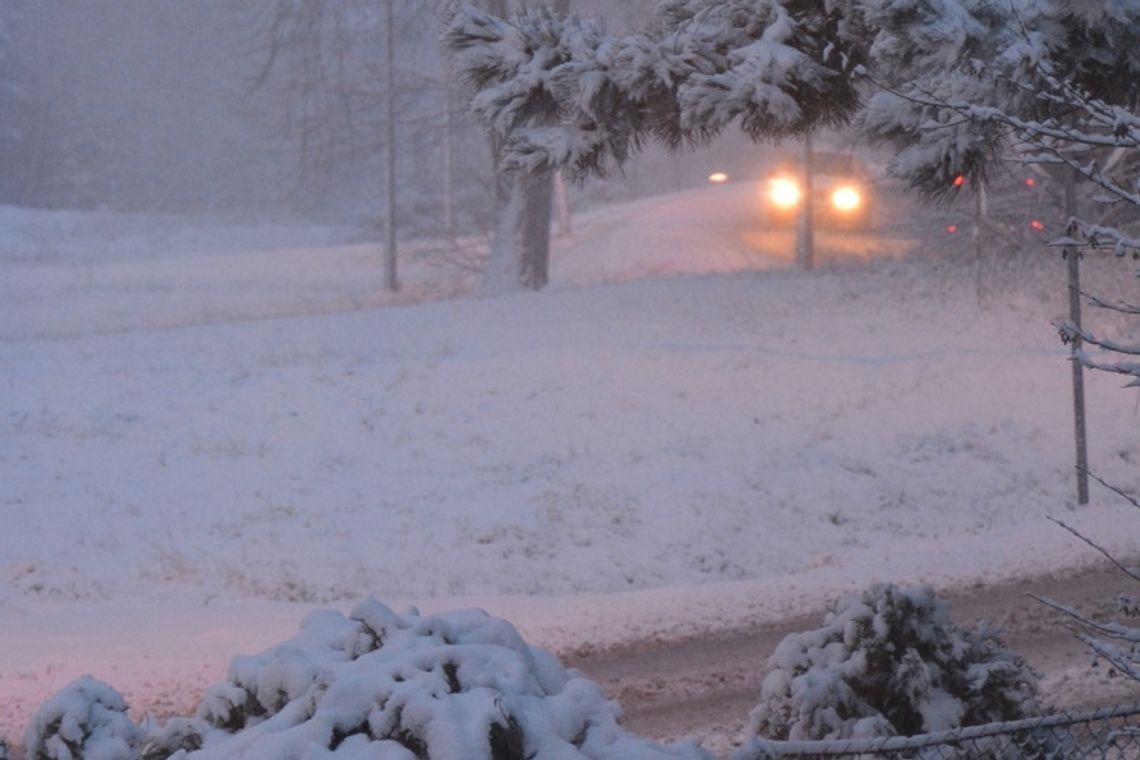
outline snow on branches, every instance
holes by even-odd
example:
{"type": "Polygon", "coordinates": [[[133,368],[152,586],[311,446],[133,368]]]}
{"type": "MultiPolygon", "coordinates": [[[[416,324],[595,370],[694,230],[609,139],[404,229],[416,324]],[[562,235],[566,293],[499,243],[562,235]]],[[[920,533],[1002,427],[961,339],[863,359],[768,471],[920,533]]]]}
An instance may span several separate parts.
{"type": "Polygon", "coordinates": [[[892,144],[900,151],[892,169],[928,195],[941,196],[954,192],[953,176],[983,179],[986,167],[1000,160],[1060,166],[1095,184],[1112,200],[1138,203],[1135,171],[1122,171],[1117,149],[1138,150],[1137,106],[1140,101],[1140,61],[1134,53],[1140,43],[1140,5],[1109,0],[1074,3],[1057,0],[995,2],[991,0],[862,0],[858,4],[868,28],[875,30],[866,72],[879,91],[857,120],[870,139],[892,144]]]}
{"type": "Polygon", "coordinates": [[[632,735],[617,725],[618,710],[594,683],[565,668],[550,654],[527,645],[512,625],[478,611],[462,611],[439,616],[399,615],[373,599],[358,604],[347,618],[330,609],[308,615],[298,635],[259,654],[234,658],[227,681],[208,690],[194,718],[175,718],[160,727],[149,721],[138,727],[128,719],[124,699],[109,686],[88,677],[74,682],[42,706],[28,733],[29,757],[44,760],[154,760],[171,757],[193,760],[236,758],[272,760],[330,757],[346,760],[436,758],[503,760],[542,758],[609,760],[709,760],[709,755],[692,743],[660,745],[632,735]]]}
{"type": "Polygon", "coordinates": [[[1036,678],[1024,661],[1001,647],[994,631],[984,625],[973,631],[954,626],[944,605],[929,587],[906,589],[880,583],[860,595],[843,596],[830,609],[820,629],[786,636],[769,660],[769,671],[762,684],[761,701],[751,714],[753,733],[775,740],[820,740],[915,734],[1026,717],[1035,710],[1036,678]]]}
{"type": "Polygon", "coordinates": [[[505,159],[510,166],[535,171],[559,166],[573,175],[602,174],[623,163],[647,140],[659,140],[672,147],[706,141],[735,121],[753,138],[777,137],[848,119],[858,102],[851,75],[857,61],[840,32],[842,17],[820,0],[727,0],[673,0],[663,5],[655,26],[646,33],[614,37],[598,21],[557,17],[543,9],[525,12],[505,21],[468,6],[458,9],[444,38],[457,71],[476,89],[471,108],[489,129],[508,140],[505,159]]]}

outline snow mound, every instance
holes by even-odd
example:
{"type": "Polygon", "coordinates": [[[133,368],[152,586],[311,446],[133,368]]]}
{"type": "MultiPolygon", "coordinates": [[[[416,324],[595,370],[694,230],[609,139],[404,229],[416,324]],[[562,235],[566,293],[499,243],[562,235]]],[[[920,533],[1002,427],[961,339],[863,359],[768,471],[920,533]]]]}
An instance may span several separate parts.
{"type": "Polygon", "coordinates": [[[1036,677],[1021,657],[1002,648],[994,630],[984,624],[971,631],[954,626],[945,605],[928,586],[904,590],[891,584],[877,584],[861,594],[841,597],[830,609],[820,629],[786,636],[770,658],[759,704],[751,714],[753,732],[771,739],[822,740],[915,734],[1024,718],[1036,713],[1036,677]]]}
{"type": "Polygon", "coordinates": [[[74,681],[43,705],[35,717],[28,731],[26,746],[27,757],[37,760],[116,760],[133,756],[133,747],[139,743],[142,733],[127,715],[127,705],[121,695],[110,686],[88,675],[74,681]]]}
{"type": "Polygon", "coordinates": [[[527,645],[512,625],[475,609],[426,618],[415,611],[402,615],[371,599],[357,605],[348,618],[330,609],[309,614],[297,636],[257,655],[234,658],[226,681],[207,690],[194,718],[176,718],[159,727],[148,720],[138,727],[127,718],[125,701],[110,687],[87,676],[74,682],[43,706],[28,734],[29,757],[53,759],[146,760],[176,756],[188,760],[216,760],[240,757],[249,760],[298,760],[325,757],[363,759],[566,760],[656,760],[711,757],[694,743],[659,745],[626,732],[618,725],[619,707],[605,698],[597,685],[561,665],[550,653],[527,645]]]}

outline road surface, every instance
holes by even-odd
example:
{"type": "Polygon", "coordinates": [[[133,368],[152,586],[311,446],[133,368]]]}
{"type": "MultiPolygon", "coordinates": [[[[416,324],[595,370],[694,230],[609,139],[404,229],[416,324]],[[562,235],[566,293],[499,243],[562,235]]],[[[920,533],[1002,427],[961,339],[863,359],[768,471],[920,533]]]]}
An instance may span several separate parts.
{"type": "MultiPolygon", "coordinates": [[[[651,274],[702,274],[789,268],[795,263],[795,231],[787,228],[773,228],[764,223],[761,213],[762,182],[739,182],[669,194],[586,212],[577,217],[572,237],[554,241],[551,265],[551,282],[584,285],[631,280],[651,274]]],[[[918,245],[912,237],[892,230],[911,230],[911,226],[895,224],[897,199],[882,201],[876,222],[869,231],[830,230],[822,227],[815,232],[817,264],[864,261],[878,257],[901,257],[918,245]]]]}

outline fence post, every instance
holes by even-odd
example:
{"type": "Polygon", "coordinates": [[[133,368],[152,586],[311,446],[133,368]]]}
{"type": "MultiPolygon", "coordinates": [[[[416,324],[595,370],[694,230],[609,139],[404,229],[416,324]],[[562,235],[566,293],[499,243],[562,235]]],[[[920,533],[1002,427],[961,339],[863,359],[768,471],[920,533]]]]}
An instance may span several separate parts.
{"type": "MultiPolygon", "coordinates": [[[[1080,252],[1076,245],[1064,246],[1064,255],[1067,261],[1070,315],[1070,322],[1076,329],[1071,345],[1071,356],[1074,414],[1078,505],[1086,505],[1089,500],[1087,436],[1083,373],[1083,366],[1077,356],[1083,346],[1080,335],[1081,321],[1080,285],[1080,252]]],[[[1076,179],[1070,174],[1065,183],[1064,201],[1065,213],[1068,220],[1067,234],[1071,239],[1075,232],[1073,220],[1076,214],[1076,179]]]]}

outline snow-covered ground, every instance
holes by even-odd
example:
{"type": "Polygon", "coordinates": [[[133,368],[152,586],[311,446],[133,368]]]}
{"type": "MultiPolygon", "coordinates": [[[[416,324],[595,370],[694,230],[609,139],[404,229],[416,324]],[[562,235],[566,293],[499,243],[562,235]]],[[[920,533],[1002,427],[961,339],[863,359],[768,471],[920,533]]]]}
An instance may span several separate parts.
{"type": "MultiPolygon", "coordinates": [[[[1134,553],[1139,522],[1126,504],[1098,491],[1089,507],[1074,507],[1069,366],[1049,320],[1059,316],[1053,301],[1021,296],[978,310],[970,277],[936,279],[924,261],[864,260],[876,252],[898,257],[912,244],[890,236],[823,237],[838,261],[809,274],[786,269],[789,238],[754,230],[742,217],[753,189],[737,184],[601,211],[578,221],[575,240],[558,243],[552,287],[539,294],[439,300],[467,286],[464,269],[431,267],[413,246],[402,296],[381,295],[377,247],[315,245],[227,251],[210,239],[198,255],[114,251],[115,235],[93,241],[104,253],[87,251],[72,232],[54,242],[52,220],[5,208],[0,236],[0,490],[0,734],[18,738],[36,705],[77,675],[88,672],[118,687],[136,709],[187,711],[235,656],[291,637],[306,611],[374,596],[398,610],[413,605],[427,612],[477,605],[516,624],[528,642],[563,652],[689,635],[802,613],[837,593],[883,579],[958,587],[1092,562],[1093,552],[1044,518],[1055,514],[1120,553],[1134,553]]],[[[1122,392],[1117,378],[1088,377],[1092,463],[1105,477],[1125,488],[1139,488],[1136,391],[1122,392]]]]}

